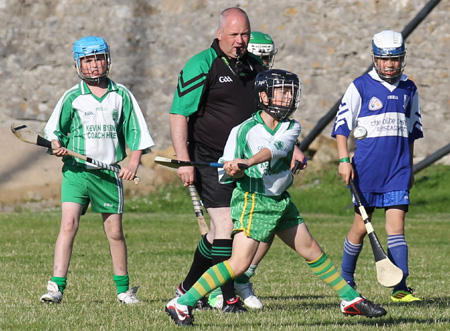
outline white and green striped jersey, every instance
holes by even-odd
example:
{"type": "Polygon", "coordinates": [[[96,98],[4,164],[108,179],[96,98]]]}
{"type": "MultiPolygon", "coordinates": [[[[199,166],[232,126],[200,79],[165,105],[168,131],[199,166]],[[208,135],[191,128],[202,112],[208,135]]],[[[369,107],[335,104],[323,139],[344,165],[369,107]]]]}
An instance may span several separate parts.
{"type": "Polygon", "coordinates": [[[260,115],[260,111],[241,124],[233,128],[229,136],[224,150],[224,154],[218,162],[230,161],[236,158],[248,159],[264,148],[270,149],[272,156],[271,160],[251,167],[245,170],[245,176],[238,179],[234,179],[227,175],[223,168],[219,169],[219,181],[222,183],[228,183],[235,180],[238,187],[247,192],[252,192],[262,194],[269,196],[279,196],[290,187],[293,182],[293,176],[290,170],[290,166],[295,143],[301,131],[301,124],[295,120],[287,120],[280,122],[276,128],[272,130],[265,124],[260,115]]]}
{"type": "MultiPolygon", "coordinates": [[[[67,90],[57,104],[44,130],[46,138],[50,140],[58,139],[64,147],[107,164],[115,164],[123,160],[126,156],[126,145],[131,151],[142,150],[147,154],[154,144],[141,110],[134,96],[126,87],[109,80],[108,91],[103,97],[99,98],[93,95],[84,81],[67,90]]],[[[98,167],[77,158],[66,156],[64,162],[70,164],[82,165],[89,169],[94,169],[98,167]]]]}

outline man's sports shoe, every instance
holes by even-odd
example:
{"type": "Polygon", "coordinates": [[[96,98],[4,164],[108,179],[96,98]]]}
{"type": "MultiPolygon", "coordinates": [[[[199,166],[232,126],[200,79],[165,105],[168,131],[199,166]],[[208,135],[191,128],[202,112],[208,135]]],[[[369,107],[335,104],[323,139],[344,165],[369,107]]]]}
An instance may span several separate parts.
{"type": "Polygon", "coordinates": [[[262,303],[253,291],[252,284],[250,282],[242,284],[238,283],[235,282],[234,285],[235,291],[241,298],[246,306],[253,309],[259,309],[263,308],[263,304],[262,303]]]}
{"type": "Polygon", "coordinates": [[[372,302],[368,300],[363,297],[358,297],[351,301],[342,300],[340,305],[341,311],[344,315],[351,315],[349,316],[357,315],[361,315],[372,318],[373,317],[380,317],[386,315],[387,311],[382,307],[378,305],[373,304],[372,302]]]}
{"type": "Polygon", "coordinates": [[[40,297],[40,301],[44,303],[61,303],[63,295],[58,286],[55,282],[51,281],[48,281],[47,288],[47,293],[45,294],[40,297]]]}
{"type": "Polygon", "coordinates": [[[210,307],[217,309],[222,309],[223,305],[223,297],[222,292],[220,287],[218,288],[217,288],[210,293],[208,297],[208,303],[210,307]]]}
{"type": "Polygon", "coordinates": [[[402,302],[407,303],[421,301],[421,299],[417,297],[413,296],[414,289],[411,288],[407,288],[407,290],[401,290],[397,291],[392,294],[391,299],[394,302],[402,302]]]}
{"type": "Polygon", "coordinates": [[[117,294],[117,298],[120,303],[129,304],[135,304],[139,303],[139,301],[136,296],[136,294],[139,288],[139,286],[135,286],[125,292],[117,294]]]}
{"type": "Polygon", "coordinates": [[[247,310],[244,306],[243,308],[242,302],[239,300],[240,299],[236,297],[230,300],[226,300],[222,308],[222,312],[227,313],[242,313],[247,312],[247,310]]]}
{"type": "MultiPolygon", "coordinates": [[[[207,310],[213,308],[209,305],[208,298],[204,297],[197,301],[197,302],[194,308],[196,310],[207,310]]],[[[186,291],[183,288],[181,283],[180,283],[177,288],[175,292],[175,297],[179,297],[178,298],[184,295],[186,291]]]]}
{"type": "Polygon", "coordinates": [[[165,309],[166,313],[172,318],[177,325],[182,326],[192,326],[193,324],[194,318],[192,314],[192,308],[188,306],[179,304],[178,302],[179,298],[175,297],[166,304],[165,309]]]}

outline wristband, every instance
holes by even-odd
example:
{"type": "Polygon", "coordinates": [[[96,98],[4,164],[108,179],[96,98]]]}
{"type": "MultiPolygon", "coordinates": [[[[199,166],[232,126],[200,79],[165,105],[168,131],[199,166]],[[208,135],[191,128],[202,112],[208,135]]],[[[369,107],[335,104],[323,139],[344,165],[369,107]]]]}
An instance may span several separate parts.
{"type": "Polygon", "coordinates": [[[294,144],[294,146],[296,146],[300,148],[301,143],[299,142],[301,141],[297,140],[296,141],[294,144]]]}
{"type": "Polygon", "coordinates": [[[349,157],[345,157],[338,160],[340,161],[338,162],[343,163],[350,163],[350,159],[349,157]]]}

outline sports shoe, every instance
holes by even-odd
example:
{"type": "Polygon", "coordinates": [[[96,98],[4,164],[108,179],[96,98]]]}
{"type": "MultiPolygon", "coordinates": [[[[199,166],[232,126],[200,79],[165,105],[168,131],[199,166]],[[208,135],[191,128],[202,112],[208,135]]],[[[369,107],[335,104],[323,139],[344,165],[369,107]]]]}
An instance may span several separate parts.
{"type": "Polygon", "coordinates": [[[183,288],[181,282],[177,287],[176,291],[175,292],[175,297],[180,297],[184,295],[186,291],[183,288]]]}
{"type": "Polygon", "coordinates": [[[236,294],[240,296],[246,306],[253,309],[259,309],[263,308],[263,304],[262,303],[257,296],[253,293],[252,283],[248,282],[243,284],[238,283],[234,283],[234,287],[236,294]]]}
{"type": "Polygon", "coordinates": [[[193,324],[194,318],[192,314],[192,308],[188,306],[179,304],[178,302],[179,298],[175,297],[166,304],[165,309],[166,313],[172,318],[177,325],[182,326],[192,326],[193,324]]]}
{"type": "Polygon", "coordinates": [[[230,300],[226,300],[225,303],[222,308],[222,312],[227,313],[241,313],[248,312],[246,308],[244,306],[243,308],[242,302],[239,300],[240,299],[236,297],[230,300]]]}
{"type": "Polygon", "coordinates": [[[47,293],[43,295],[40,297],[40,301],[44,303],[61,303],[63,295],[58,286],[55,282],[51,281],[48,281],[47,288],[47,293]]]}
{"type": "Polygon", "coordinates": [[[139,303],[139,301],[136,296],[136,294],[139,288],[139,286],[135,286],[125,292],[119,293],[117,296],[117,298],[120,303],[129,304],[135,304],[139,303]]]}
{"type": "Polygon", "coordinates": [[[399,290],[393,293],[391,297],[391,300],[394,302],[401,302],[408,303],[412,302],[421,301],[421,299],[417,297],[413,296],[414,289],[408,287],[406,291],[404,290],[399,290]]]}
{"type": "Polygon", "coordinates": [[[208,297],[208,303],[210,307],[217,309],[222,309],[223,305],[223,297],[222,292],[220,287],[211,292],[208,297]]]}
{"type": "MultiPolygon", "coordinates": [[[[194,308],[196,310],[207,310],[213,308],[209,305],[208,298],[204,297],[197,301],[197,302],[194,308]]],[[[182,284],[180,283],[177,288],[175,292],[175,297],[179,297],[178,298],[184,295],[186,291],[182,288],[182,284]]]]}
{"type": "Polygon", "coordinates": [[[340,305],[341,311],[344,315],[351,315],[349,316],[357,315],[361,315],[372,318],[373,317],[380,317],[386,315],[387,311],[382,307],[378,305],[373,304],[372,302],[368,300],[363,297],[358,297],[351,301],[342,300],[340,305]]]}

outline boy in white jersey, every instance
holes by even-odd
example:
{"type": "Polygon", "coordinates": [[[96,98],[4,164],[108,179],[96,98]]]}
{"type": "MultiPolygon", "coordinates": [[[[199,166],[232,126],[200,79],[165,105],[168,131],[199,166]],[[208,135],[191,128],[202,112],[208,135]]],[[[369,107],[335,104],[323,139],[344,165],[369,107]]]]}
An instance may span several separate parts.
{"type": "Polygon", "coordinates": [[[117,288],[117,298],[120,303],[131,304],[140,302],[136,299],[137,285],[129,290],[129,279],[127,267],[127,249],[122,227],[122,216],[124,203],[122,180],[133,180],[136,175],[142,154],[149,152],[150,148],[154,145],[141,110],[135,98],[127,88],[110,80],[108,76],[111,62],[109,48],[105,40],[99,37],[89,36],[77,40],[73,46],[73,55],[78,76],[82,79],[80,83],[65,92],[57,104],[45,128],[45,137],[60,147],[52,151],[54,155],[64,158],[61,199],[62,203],[62,217],[60,230],[55,247],[53,278],[48,282],[47,291],[40,299],[43,303],[60,303],[66,286],[67,275],[74,239],[78,229],[80,218],[85,212],[90,202],[94,211],[102,214],[104,231],[108,239],[114,272],[113,279],[117,288]],[[128,165],[122,168],[119,173],[103,169],[79,159],[66,155],[68,149],[105,163],[115,165],[126,157],[126,145],[132,151],[128,165]]]}
{"type": "Polygon", "coordinates": [[[311,235],[286,189],[294,182],[290,167],[294,145],[301,131],[300,125],[297,121],[287,119],[297,109],[300,93],[300,85],[298,77],[294,74],[283,70],[268,70],[257,75],[254,89],[257,95],[260,110],[240,125],[232,129],[226,144],[223,157],[224,168],[218,172],[221,183],[235,180],[237,186],[234,190],[231,202],[231,215],[234,222],[232,254],[231,258],[210,268],[182,297],[173,299],[166,305],[165,310],[178,325],[193,325],[192,308],[198,300],[220,285],[244,273],[249,266],[261,242],[268,243],[275,233],[290,247],[303,257],[316,275],[334,289],[342,299],[341,310],[344,314],[372,317],[379,317],[386,314],[386,310],[364,298],[348,285],[311,235]],[[241,169],[240,164],[249,167],[245,171],[241,169]]]}
{"type": "MultiPolygon", "coordinates": [[[[374,68],[369,73],[355,79],[350,85],[344,95],[337,114],[332,135],[337,141],[339,156],[339,173],[347,184],[352,177],[361,191],[364,204],[370,219],[375,208],[381,208],[385,210],[388,253],[389,258],[403,271],[404,276],[402,280],[393,290],[391,298],[395,302],[408,302],[421,301],[413,295],[413,290],[406,286],[406,279],[409,274],[408,265],[408,248],[404,233],[405,216],[409,205],[409,191],[413,184],[412,160],[415,140],[423,137],[418,93],[414,83],[402,74],[406,63],[406,50],[402,35],[397,32],[386,30],[374,35],[372,42],[372,57],[374,68]],[[356,150],[351,164],[347,144],[349,134],[355,127],[365,133],[356,143],[356,150]]],[[[342,266],[342,276],[351,286],[356,288],[354,274],[358,257],[361,252],[366,231],[364,222],[356,205],[353,226],[345,239],[342,266]]]]}

